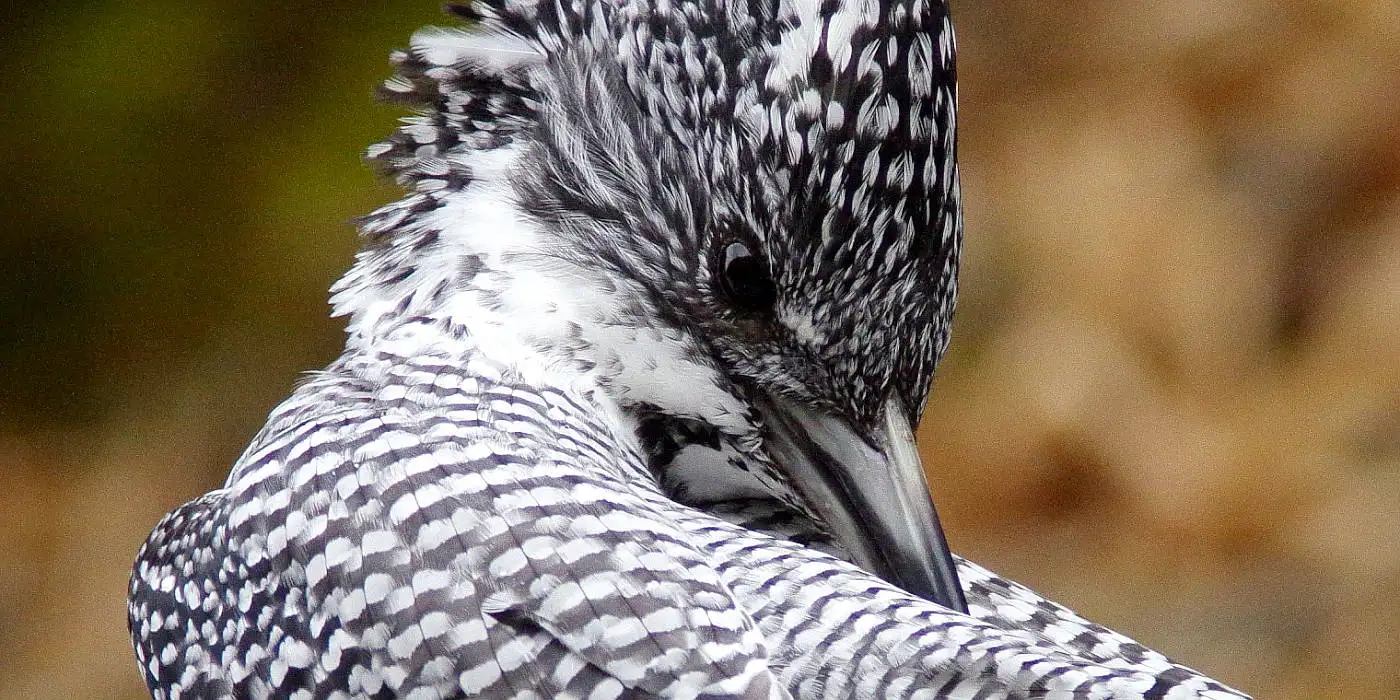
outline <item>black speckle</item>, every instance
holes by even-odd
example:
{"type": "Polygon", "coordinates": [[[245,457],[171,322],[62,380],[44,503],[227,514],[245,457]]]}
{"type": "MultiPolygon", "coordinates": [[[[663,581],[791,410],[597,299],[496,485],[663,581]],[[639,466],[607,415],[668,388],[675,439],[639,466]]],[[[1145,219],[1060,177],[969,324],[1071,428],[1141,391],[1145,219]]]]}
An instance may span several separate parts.
{"type": "Polygon", "coordinates": [[[414,241],[412,245],[412,251],[419,252],[437,243],[441,234],[436,230],[429,230],[414,241]]]}
{"type": "Polygon", "coordinates": [[[1144,700],[1163,700],[1169,691],[1180,683],[1193,677],[1193,674],[1179,667],[1174,667],[1161,672],[1153,686],[1146,691],[1143,695],[1144,700]]]}
{"type": "Polygon", "coordinates": [[[449,288],[449,281],[444,279],[445,280],[440,280],[434,288],[430,296],[431,301],[435,304],[441,302],[445,296],[449,288]]]}
{"type": "Polygon", "coordinates": [[[483,20],[483,16],[468,3],[451,2],[445,5],[444,10],[449,14],[468,22],[479,22],[483,20]]]}
{"type": "Polygon", "coordinates": [[[486,267],[485,266],[479,255],[470,254],[462,256],[459,262],[459,268],[464,278],[470,279],[486,267]]]}
{"type": "Polygon", "coordinates": [[[406,280],[416,272],[416,267],[412,265],[408,265],[383,281],[384,285],[392,285],[400,283],[406,280]]]}
{"type": "Polygon", "coordinates": [[[833,74],[833,67],[831,62],[824,52],[819,52],[813,58],[809,70],[809,76],[812,84],[818,86],[824,86],[831,82],[833,74]]]}
{"type": "Polygon", "coordinates": [[[504,304],[502,297],[499,291],[495,290],[481,289],[479,298],[481,305],[489,311],[499,311],[503,308],[504,304]]]}

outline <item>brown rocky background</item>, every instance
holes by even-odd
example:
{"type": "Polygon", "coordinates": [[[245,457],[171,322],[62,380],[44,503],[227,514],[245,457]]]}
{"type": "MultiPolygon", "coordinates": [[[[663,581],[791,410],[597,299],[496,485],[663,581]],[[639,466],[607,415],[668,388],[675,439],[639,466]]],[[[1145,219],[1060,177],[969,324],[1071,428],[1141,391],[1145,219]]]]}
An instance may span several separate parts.
{"type": "MultiPolygon", "coordinates": [[[[990,1],[955,3],[962,56],[962,155],[968,226],[962,302],[953,348],[938,378],[921,437],[952,542],[964,553],[1261,698],[1393,698],[1400,692],[1400,22],[1395,0],[1070,0],[1054,3],[990,1]]],[[[10,4],[0,11],[6,70],[0,73],[0,527],[0,698],[140,698],[143,692],[126,640],[123,603],[127,566],[161,513],[215,485],[296,376],[335,357],[341,325],[326,318],[325,289],[347,265],[357,242],[347,220],[395,196],[358,163],[359,149],[391,129],[397,110],[371,103],[371,87],[389,72],[383,57],[417,26],[440,20],[432,1],[287,2],[141,0],[10,4]]]]}

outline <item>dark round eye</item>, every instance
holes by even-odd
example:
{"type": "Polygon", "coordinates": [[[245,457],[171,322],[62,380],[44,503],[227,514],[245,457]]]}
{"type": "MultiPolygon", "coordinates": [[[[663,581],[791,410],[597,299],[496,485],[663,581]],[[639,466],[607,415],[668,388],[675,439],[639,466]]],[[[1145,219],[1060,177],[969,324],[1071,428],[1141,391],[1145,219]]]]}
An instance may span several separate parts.
{"type": "Polygon", "coordinates": [[[731,242],[723,249],[720,267],[720,286],[725,296],[742,311],[755,312],[767,310],[775,303],[777,294],[776,286],[765,260],[752,252],[748,246],[740,242],[731,242]]]}

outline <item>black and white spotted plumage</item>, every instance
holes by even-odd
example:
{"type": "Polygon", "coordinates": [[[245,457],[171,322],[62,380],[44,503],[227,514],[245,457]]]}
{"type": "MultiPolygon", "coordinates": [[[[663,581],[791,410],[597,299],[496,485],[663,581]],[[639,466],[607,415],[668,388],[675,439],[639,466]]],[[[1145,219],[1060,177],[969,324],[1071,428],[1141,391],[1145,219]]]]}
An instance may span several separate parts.
{"type": "Polygon", "coordinates": [[[179,508],[159,524],[139,555],[131,584],[130,625],[141,669],[156,698],[1196,698],[1240,695],[971,563],[958,560],[970,615],[917,598],[854,566],[769,451],[757,395],[767,392],[865,427],[885,404],[921,408],[932,371],[948,340],[961,227],[955,152],[953,38],[942,2],[656,2],[492,0],[463,8],[470,30],[426,30],[401,54],[385,94],[423,110],[369,155],[411,190],[364,220],[366,247],[335,291],[336,312],[350,317],[346,352],[278,407],[221,488],[179,508]],[[779,293],[762,317],[733,310],[721,293],[714,252],[736,239],[763,253],[779,293]]]}

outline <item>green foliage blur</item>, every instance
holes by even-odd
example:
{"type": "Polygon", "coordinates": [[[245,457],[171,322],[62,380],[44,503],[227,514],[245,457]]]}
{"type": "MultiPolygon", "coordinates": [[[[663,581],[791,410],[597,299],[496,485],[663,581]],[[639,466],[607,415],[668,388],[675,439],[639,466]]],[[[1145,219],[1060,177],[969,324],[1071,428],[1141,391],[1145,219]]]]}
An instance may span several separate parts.
{"type": "Polygon", "coordinates": [[[249,2],[151,2],[49,3],[10,6],[2,31],[10,63],[3,77],[6,102],[0,134],[0,189],[4,192],[4,255],[0,259],[0,380],[5,387],[0,410],[29,429],[69,430],[73,425],[91,425],[127,408],[113,398],[144,389],[163,392],[172,375],[214,353],[222,359],[199,369],[200,380],[244,384],[235,378],[251,370],[291,376],[294,367],[324,362],[337,346],[337,325],[325,319],[324,290],[356,248],[349,220],[394,195],[357,163],[361,148],[389,131],[398,112],[371,99],[373,86],[386,74],[386,49],[404,44],[411,28],[440,19],[432,2],[261,3],[249,2]],[[235,347],[308,346],[289,357],[245,357],[235,347]]]}

